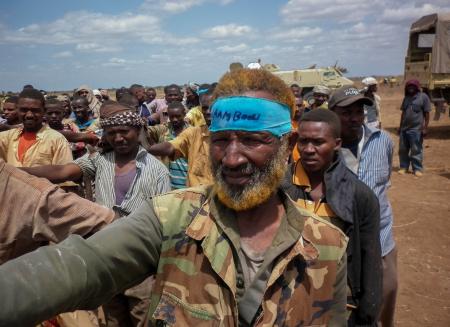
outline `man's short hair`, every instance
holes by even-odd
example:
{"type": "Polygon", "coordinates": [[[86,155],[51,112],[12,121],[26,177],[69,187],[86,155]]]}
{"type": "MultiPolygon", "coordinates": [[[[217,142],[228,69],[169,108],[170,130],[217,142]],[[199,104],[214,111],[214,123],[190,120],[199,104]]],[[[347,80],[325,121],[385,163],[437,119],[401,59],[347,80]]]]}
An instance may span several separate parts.
{"type": "Polygon", "coordinates": [[[185,111],[185,107],[184,106],[181,102],[177,101],[176,101],[169,103],[167,108],[168,110],[171,109],[183,109],[181,110],[185,111]]]}
{"type": "Polygon", "coordinates": [[[241,69],[229,72],[222,76],[214,92],[213,98],[216,99],[223,97],[237,96],[249,91],[265,91],[274,96],[275,100],[288,106],[291,110],[291,118],[296,109],[295,98],[291,89],[280,78],[265,70],[261,69],[241,69]]]}
{"type": "Polygon", "coordinates": [[[71,102],[80,101],[85,102],[87,106],[89,106],[89,102],[87,98],[79,95],[75,95],[72,100],[71,102]]]}
{"type": "Polygon", "coordinates": [[[6,97],[5,103],[10,103],[17,104],[19,98],[17,97],[19,96],[11,96],[7,98],[6,97]]]}
{"type": "Polygon", "coordinates": [[[149,91],[154,91],[156,94],[156,89],[154,87],[150,87],[146,89],[147,93],[149,91]]]}
{"type": "Polygon", "coordinates": [[[135,89],[143,89],[144,87],[142,85],[138,84],[133,84],[129,87],[130,91],[131,91],[135,89]]]}
{"type": "Polygon", "coordinates": [[[334,137],[339,138],[341,137],[341,125],[340,120],[337,114],[332,111],[327,109],[318,108],[306,113],[300,118],[299,129],[302,122],[324,122],[330,126],[334,137]]]}
{"type": "Polygon", "coordinates": [[[124,88],[126,87],[122,87],[118,89],[117,88],[115,92],[116,98],[116,100],[119,101],[121,97],[125,94],[131,94],[130,89],[124,88]]]}
{"type": "Polygon", "coordinates": [[[46,108],[48,106],[56,106],[61,108],[62,110],[63,108],[64,110],[62,101],[61,101],[56,98],[48,98],[47,100],[46,98],[45,104],[46,108]]]}
{"type": "Polygon", "coordinates": [[[130,109],[134,110],[138,109],[135,107],[139,106],[139,102],[137,98],[132,94],[128,93],[123,93],[117,102],[121,104],[130,107],[130,109]]]}
{"type": "Polygon", "coordinates": [[[34,89],[29,88],[25,89],[19,94],[18,99],[26,98],[40,101],[41,102],[43,107],[44,107],[45,103],[45,99],[43,95],[39,90],[35,89],[34,89]]]}
{"type": "Polygon", "coordinates": [[[169,91],[169,90],[173,89],[177,89],[179,93],[181,93],[181,89],[178,85],[174,84],[171,84],[164,87],[164,92],[166,95],[169,91]]]}

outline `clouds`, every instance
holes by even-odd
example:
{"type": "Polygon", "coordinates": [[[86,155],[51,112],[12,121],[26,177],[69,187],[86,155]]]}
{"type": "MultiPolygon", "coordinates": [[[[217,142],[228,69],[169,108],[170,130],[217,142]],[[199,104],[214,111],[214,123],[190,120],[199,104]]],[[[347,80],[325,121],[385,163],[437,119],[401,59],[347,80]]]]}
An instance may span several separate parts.
{"type": "Polygon", "coordinates": [[[143,2],[142,8],[146,10],[156,10],[165,12],[169,14],[178,14],[186,11],[194,7],[199,6],[205,3],[209,2],[213,3],[217,3],[221,5],[227,5],[233,2],[235,0],[147,0],[143,2]]]}
{"type": "Polygon", "coordinates": [[[241,52],[249,49],[248,45],[244,43],[241,43],[237,45],[227,45],[218,47],[217,49],[219,52],[228,53],[232,53],[241,52]]]}
{"type": "Polygon", "coordinates": [[[322,33],[322,29],[318,27],[299,27],[297,28],[282,29],[282,30],[278,29],[273,32],[271,36],[273,39],[282,40],[289,42],[298,41],[307,38],[315,37],[322,33]]]}
{"type": "Polygon", "coordinates": [[[381,16],[381,21],[389,23],[407,23],[420,17],[426,15],[434,13],[438,13],[448,11],[450,11],[450,4],[448,3],[445,5],[437,5],[429,3],[424,3],[418,6],[409,3],[402,6],[391,8],[385,8],[381,16]]]}
{"type": "Polygon", "coordinates": [[[89,53],[96,52],[100,53],[111,52],[117,52],[123,49],[119,46],[115,45],[116,46],[110,45],[101,44],[94,42],[88,42],[84,43],[77,43],[75,49],[81,52],[91,52],[89,53]]]}
{"type": "Polygon", "coordinates": [[[151,15],[126,13],[118,15],[110,15],[99,13],[95,13],[84,11],[78,12],[70,12],[52,22],[44,24],[32,24],[13,30],[8,31],[0,34],[0,43],[21,43],[49,45],[73,45],[75,50],[87,52],[116,52],[122,50],[124,44],[135,42],[141,42],[147,44],[177,44],[185,42],[196,42],[196,38],[179,38],[161,29],[159,18],[151,15]]]}
{"type": "Polygon", "coordinates": [[[353,21],[358,20],[367,13],[371,11],[371,7],[376,6],[377,1],[361,0],[290,0],[281,8],[280,13],[284,22],[288,24],[298,24],[304,21],[311,21],[321,19],[326,19],[335,21],[353,21]]]}
{"type": "Polygon", "coordinates": [[[400,25],[407,21],[409,25],[411,20],[417,19],[424,15],[439,12],[450,11],[450,3],[446,0],[430,0],[426,1],[420,0],[406,2],[401,0],[379,0],[375,1],[369,0],[290,0],[280,8],[280,15],[285,24],[298,25],[306,21],[307,23],[322,21],[327,21],[333,23],[349,23],[362,21],[367,19],[381,23],[388,23],[400,25]]]}
{"type": "Polygon", "coordinates": [[[253,32],[253,28],[247,25],[240,25],[233,23],[225,25],[220,25],[209,28],[205,31],[203,33],[204,36],[210,38],[215,38],[217,39],[233,37],[247,36],[253,32]]]}
{"type": "MultiPolygon", "coordinates": [[[[410,24],[421,16],[433,12],[450,11],[450,3],[446,0],[416,0],[408,2],[401,0],[280,0],[268,1],[248,0],[244,1],[222,0],[141,0],[141,3],[115,2],[106,10],[95,2],[68,6],[66,2],[59,2],[50,8],[37,6],[35,20],[25,15],[23,19],[16,13],[9,23],[0,16],[0,47],[7,77],[0,80],[0,86],[15,80],[26,80],[37,72],[51,71],[53,76],[65,76],[58,82],[57,87],[77,85],[86,82],[105,86],[138,82],[151,85],[189,80],[202,81],[215,81],[227,69],[230,62],[239,60],[245,65],[261,57],[263,63],[274,63],[285,69],[307,67],[314,63],[320,66],[332,65],[337,61],[349,68],[351,74],[401,73],[410,24]],[[88,74],[96,71],[95,79],[88,74]],[[51,15],[46,16],[50,9],[54,9],[51,15]]],[[[5,5],[0,2],[0,11],[5,12],[5,5]]]]}
{"type": "Polygon", "coordinates": [[[52,57],[55,58],[69,58],[73,56],[73,55],[71,51],[63,51],[55,53],[52,57]]]}

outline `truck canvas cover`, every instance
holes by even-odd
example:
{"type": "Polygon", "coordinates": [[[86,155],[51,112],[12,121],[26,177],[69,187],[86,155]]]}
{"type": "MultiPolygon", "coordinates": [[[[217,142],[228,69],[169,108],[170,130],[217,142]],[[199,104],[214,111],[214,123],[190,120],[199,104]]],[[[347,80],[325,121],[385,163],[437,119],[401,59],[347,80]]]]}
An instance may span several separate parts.
{"type": "Polygon", "coordinates": [[[450,13],[444,13],[442,14],[433,14],[422,17],[411,26],[410,34],[420,33],[429,31],[431,28],[435,27],[435,36],[432,51],[432,60],[431,73],[443,73],[450,74],[450,13]]]}

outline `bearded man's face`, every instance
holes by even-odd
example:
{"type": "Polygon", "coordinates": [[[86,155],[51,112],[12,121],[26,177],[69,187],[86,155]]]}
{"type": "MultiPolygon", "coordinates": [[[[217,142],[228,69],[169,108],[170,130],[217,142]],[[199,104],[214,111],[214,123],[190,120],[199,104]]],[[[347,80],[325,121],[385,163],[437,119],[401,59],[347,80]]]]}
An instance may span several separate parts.
{"type": "Polygon", "coordinates": [[[285,174],[287,167],[287,160],[289,152],[288,138],[284,137],[280,139],[267,132],[222,131],[211,134],[210,156],[212,172],[215,179],[215,187],[220,201],[229,208],[238,211],[248,210],[266,202],[277,189],[285,174]]]}

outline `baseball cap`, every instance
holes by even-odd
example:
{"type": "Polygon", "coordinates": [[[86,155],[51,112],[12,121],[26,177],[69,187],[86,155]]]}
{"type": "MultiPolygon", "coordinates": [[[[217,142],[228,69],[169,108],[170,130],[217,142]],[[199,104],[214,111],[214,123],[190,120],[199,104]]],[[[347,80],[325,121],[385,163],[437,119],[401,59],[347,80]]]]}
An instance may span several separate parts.
{"type": "Polygon", "coordinates": [[[358,89],[353,86],[345,86],[336,90],[332,95],[328,103],[329,110],[336,106],[345,107],[350,105],[358,101],[362,102],[364,104],[368,105],[372,105],[373,101],[360,92],[358,89]]]}

